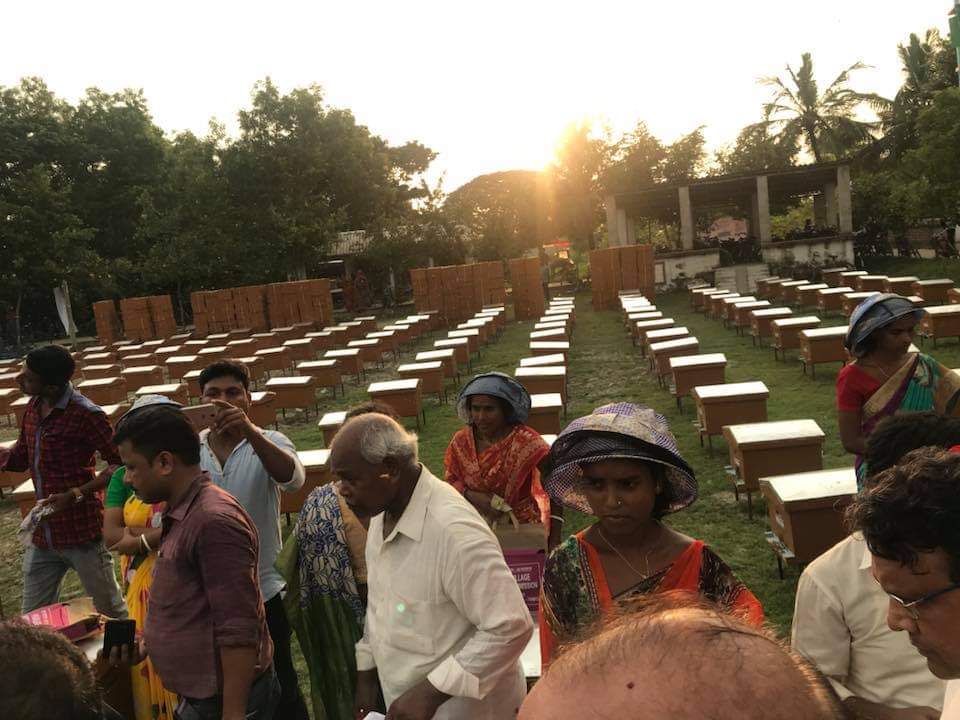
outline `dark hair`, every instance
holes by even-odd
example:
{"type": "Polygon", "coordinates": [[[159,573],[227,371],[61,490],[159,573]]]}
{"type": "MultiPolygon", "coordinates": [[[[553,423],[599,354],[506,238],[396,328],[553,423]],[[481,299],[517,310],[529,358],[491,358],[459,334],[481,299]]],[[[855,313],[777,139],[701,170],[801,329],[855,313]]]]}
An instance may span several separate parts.
{"type": "Polygon", "coordinates": [[[115,446],[128,440],[135,451],[151,463],[161,451],[169,451],[187,466],[199,465],[200,459],[200,445],[197,433],[193,425],[178,408],[168,405],[147,406],[131,414],[119,423],[114,438],[115,446]]]}
{"type": "Polygon", "coordinates": [[[884,329],[882,327],[876,329],[860,341],[856,349],[858,353],[857,357],[864,357],[868,355],[876,349],[879,343],[879,332],[884,329]]]}
{"type": "Polygon", "coordinates": [[[4,690],[0,695],[0,716],[6,720],[33,720],[37,718],[69,718],[73,720],[99,720],[103,715],[102,701],[92,668],[83,652],[62,635],[47,628],[29,625],[16,621],[0,623],[0,675],[3,679],[4,690]]]}
{"type": "Polygon", "coordinates": [[[852,529],[861,530],[871,551],[874,555],[912,567],[916,564],[919,553],[942,548],[950,558],[950,573],[953,581],[960,581],[960,454],[948,452],[939,448],[929,447],[912,451],[898,464],[874,476],[870,484],[857,496],[846,513],[852,529]]]}
{"type": "Polygon", "coordinates": [[[466,407],[469,412],[472,408],[472,399],[477,395],[482,395],[493,398],[497,403],[501,410],[503,416],[506,423],[511,424],[517,424],[517,419],[515,416],[514,409],[508,401],[498,396],[488,395],[484,393],[478,393],[475,395],[469,395],[466,399],[466,407]]]}
{"type": "Polygon", "coordinates": [[[656,484],[660,486],[661,491],[656,494],[653,508],[651,513],[652,517],[658,520],[669,514],[669,510],[678,499],[673,483],[669,482],[666,476],[666,470],[664,466],[658,463],[640,461],[648,468],[656,484]]]}
{"type": "Polygon", "coordinates": [[[227,360],[222,360],[211,364],[204,369],[199,376],[198,383],[202,394],[206,384],[212,380],[222,377],[231,377],[242,383],[245,390],[249,390],[249,372],[247,368],[244,364],[235,361],[227,360]]]}
{"type": "Polygon", "coordinates": [[[883,419],[867,438],[864,456],[868,472],[873,475],[895,466],[907,453],[922,447],[935,446],[947,448],[960,443],[960,418],[945,417],[933,412],[897,414],[883,419]]]}
{"type": "Polygon", "coordinates": [[[65,387],[75,372],[75,362],[69,351],[65,347],[58,345],[49,345],[30,351],[26,357],[26,367],[39,376],[43,384],[59,387],[65,387]]]}
{"type": "Polygon", "coordinates": [[[350,408],[346,413],[344,422],[358,416],[373,413],[385,415],[399,422],[401,419],[392,406],[384,402],[376,400],[373,400],[368,402],[356,405],[350,408]]]}

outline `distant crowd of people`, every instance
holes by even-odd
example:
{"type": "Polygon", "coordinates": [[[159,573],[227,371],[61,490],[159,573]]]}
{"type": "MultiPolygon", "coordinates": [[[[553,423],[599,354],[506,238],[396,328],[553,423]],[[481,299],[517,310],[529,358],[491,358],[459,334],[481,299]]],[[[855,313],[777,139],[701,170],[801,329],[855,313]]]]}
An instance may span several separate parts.
{"type": "MultiPolygon", "coordinates": [[[[663,718],[960,718],[960,584],[960,422],[936,412],[945,374],[929,357],[908,350],[917,315],[894,295],[861,304],[851,321],[847,346],[856,360],[841,373],[837,389],[841,439],[856,458],[861,490],[848,513],[854,533],[809,565],[801,575],[789,645],[766,628],[761,602],[712,548],[663,522],[696,502],[699,484],[662,415],[641,404],[608,403],[571,422],[550,446],[526,424],[532,400],[521,384],[502,373],[479,374],[463,387],[456,408],[464,424],[447,446],[443,473],[436,475],[420,461],[417,437],[401,426],[390,407],[376,403],[353,408],[330,446],[329,468],[336,481],[310,492],[285,543],[281,540],[280,495],[303,487],[305,471],[289,438],[249,421],[249,378],[242,364],[215,362],[199,376],[203,401],[217,408],[212,426],[198,433],[178,403],[161,396],[143,396],[115,425],[71,385],[74,361],[64,347],[50,346],[31,351],[20,376],[21,389],[31,397],[16,446],[0,453],[0,469],[31,471],[39,502],[24,521],[23,613],[56,601],[65,572],[73,568],[100,613],[136,621],[137,639],[100,660],[130,671],[136,719],[307,718],[350,720],[378,711],[391,720],[622,717],[663,718]],[[534,528],[549,548],[537,617],[530,613],[496,535],[510,526],[534,528]],[[538,624],[543,676],[529,694],[521,660],[538,624]],[[309,670],[309,696],[302,694],[290,651],[294,632],[309,670]],[[564,537],[568,509],[596,518],[585,529],[564,537]],[[120,556],[118,584],[111,552],[120,556]],[[95,473],[97,454],[107,467],[95,473]]],[[[10,621],[0,626],[0,718],[113,718],[84,655],[66,639],[40,628],[10,621]]]]}

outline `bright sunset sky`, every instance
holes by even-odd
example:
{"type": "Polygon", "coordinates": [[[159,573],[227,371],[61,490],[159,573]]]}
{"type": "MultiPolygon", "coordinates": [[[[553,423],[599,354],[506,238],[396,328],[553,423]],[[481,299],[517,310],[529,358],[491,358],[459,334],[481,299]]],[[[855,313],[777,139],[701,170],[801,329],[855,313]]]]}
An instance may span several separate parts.
{"type": "Polygon", "coordinates": [[[732,141],[740,127],[759,119],[761,104],[769,93],[755,83],[757,76],[779,73],[787,62],[799,66],[801,52],[811,51],[822,88],[844,67],[859,59],[875,67],[854,76],[854,88],[892,95],[901,84],[896,44],[934,25],[944,31],[952,0],[731,0],[722,3],[705,0],[560,1],[408,2],[208,2],[58,2],[4,2],[0,51],[0,85],[11,85],[27,74],[42,76],[56,93],[74,102],[89,85],[106,90],[143,87],[156,122],[167,131],[189,129],[203,135],[212,116],[234,131],[236,110],[248,105],[253,82],[269,74],[283,91],[315,82],[323,86],[329,104],[350,108],[359,120],[394,144],[417,139],[440,153],[429,176],[434,180],[445,171],[448,192],[480,173],[517,168],[541,168],[550,161],[556,141],[569,122],[586,117],[608,120],[615,130],[627,129],[643,118],[657,136],[668,142],[704,123],[710,148],[732,141]]]}

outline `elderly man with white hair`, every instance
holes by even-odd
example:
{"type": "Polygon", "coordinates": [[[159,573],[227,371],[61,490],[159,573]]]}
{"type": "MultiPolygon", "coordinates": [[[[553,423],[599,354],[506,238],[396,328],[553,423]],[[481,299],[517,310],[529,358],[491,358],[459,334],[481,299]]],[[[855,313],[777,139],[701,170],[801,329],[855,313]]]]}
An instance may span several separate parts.
{"type": "Polygon", "coordinates": [[[499,720],[514,717],[525,696],[526,688],[519,658],[533,631],[532,619],[494,535],[479,514],[462,496],[418,462],[417,439],[389,417],[370,413],[348,421],[337,434],[331,448],[330,467],[338,480],[341,497],[360,514],[371,516],[366,549],[369,594],[364,633],[356,648],[358,676],[355,711],[360,718],[376,706],[379,678],[390,720],[420,720],[460,718],[499,720]]]}

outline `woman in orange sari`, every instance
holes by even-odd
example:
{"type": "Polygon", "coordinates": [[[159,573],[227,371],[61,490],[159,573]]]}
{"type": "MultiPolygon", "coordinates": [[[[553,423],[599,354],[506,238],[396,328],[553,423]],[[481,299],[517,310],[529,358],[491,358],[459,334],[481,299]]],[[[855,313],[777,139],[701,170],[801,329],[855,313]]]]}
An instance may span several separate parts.
{"type": "Polygon", "coordinates": [[[539,433],[524,424],[528,416],[531,403],[529,394],[521,384],[509,376],[494,372],[476,376],[463,388],[458,401],[458,414],[468,425],[453,436],[445,455],[445,480],[455,487],[492,524],[512,514],[519,523],[541,523],[552,529],[551,540],[557,543],[562,521],[562,506],[557,506],[552,512],[550,502],[541,485],[538,464],[548,455],[549,447],[539,433]],[[555,522],[550,522],[551,515],[555,516],[555,522]]]}
{"type": "Polygon", "coordinates": [[[693,503],[699,490],[691,468],[681,457],[664,417],[645,406],[620,403],[599,407],[590,415],[573,421],[556,439],[547,464],[551,469],[544,486],[552,499],[598,518],[596,523],[567,539],[547,558],[540,605],[541,661],[548,663],[558,644],[579,639],[611,612],[646,594],[674,590],[691,591],[760,625],[764,619],[761,604],[715,553],[702,542],[675,531],[660,519],[693,503]]]}

